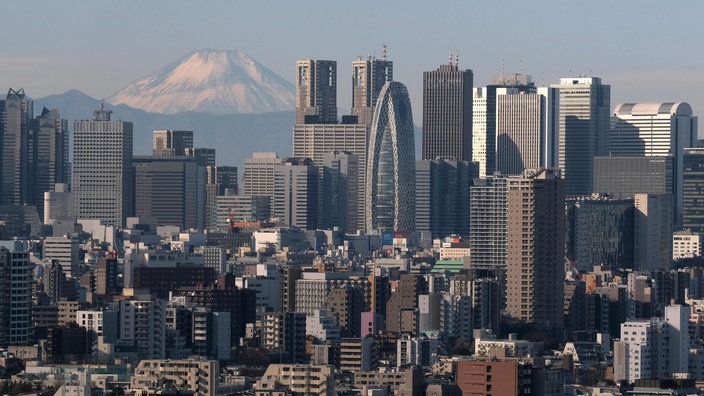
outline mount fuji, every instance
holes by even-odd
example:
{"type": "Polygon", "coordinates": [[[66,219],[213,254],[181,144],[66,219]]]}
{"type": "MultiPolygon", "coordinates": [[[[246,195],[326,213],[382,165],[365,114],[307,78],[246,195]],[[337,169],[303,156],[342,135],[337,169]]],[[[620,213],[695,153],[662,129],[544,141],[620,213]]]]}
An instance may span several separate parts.
{"type": "Polygon", "coordinates": [[[235,50],[222,50],[205,49],[195,51],[161,69],[131,83],[110,97],[106,98],[106,102],[116,105],[124,104],[130,107],[153,113],[172,114],[187,112],[202,112],[214,114],[257,113],[292,111],[295,106],[295,88],[291,83],[243,53],[235,50]]]}

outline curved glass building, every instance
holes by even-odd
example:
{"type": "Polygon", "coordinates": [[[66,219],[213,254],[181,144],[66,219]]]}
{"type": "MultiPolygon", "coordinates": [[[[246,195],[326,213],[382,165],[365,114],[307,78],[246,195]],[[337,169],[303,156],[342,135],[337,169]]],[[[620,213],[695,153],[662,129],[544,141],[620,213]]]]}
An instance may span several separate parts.
{"type": "Polygon", "coordinates": [[[402,83],[391,81],[385,84],[381,90],[374,112],[372,126],[369,134],[365,191],[366,227],[367,231],[377,230],[384,231],[412,231],[415,227],[415,163],[414,130],[411,107],[407,89],[402,83]]]}

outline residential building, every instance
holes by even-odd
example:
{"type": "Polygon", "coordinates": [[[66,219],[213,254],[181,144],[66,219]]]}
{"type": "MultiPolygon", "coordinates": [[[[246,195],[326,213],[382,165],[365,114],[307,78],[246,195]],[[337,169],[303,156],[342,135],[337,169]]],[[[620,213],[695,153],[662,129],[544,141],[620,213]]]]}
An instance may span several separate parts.
{"type": "Polygon", "coordinates": [[[508,230],[506,262],[507,269],[506,310],[513,318],[537,325],[552,332],[559,337],[562,333],[563,318],[564,242],[565,233],[564,183],[559,170],[551,169],[526,170],[523,176],[508,177],[507,194],[507,218],[508,230]]]}
{"type": "Polygon", "coordinates": [[[6,347],[10,345],[27,345],[34,341],[31,337],[32,317],[32,272],[30,264],[29,253],[20,241],[11,241],[10,243],[0,246],[0,283],[2,287],[0,291],[0,346],[6,347]]]}
{"type": "Polygon", "coordinates": [[[261,342],[263,347],[280,355],[281,361],[292,363],[304,363],[308,357],[305,353],[306,335],[306,314],[302,312],[268,312],[264,314],[262,321],[262,333],[261,342]]]}
{"type": "Polygon", "coordinates": [[[334,367],[329,365],[270,364],[264,374],[254,385],[253,392],[253,396],[272,396],[286,394],[303,394],[308,395],[331,396],[335,395],[335,388],[334,367]]]}
{"type": "Polygon", "coordinates": [[[489,176],[485,179],[475,179],[475,183],[470,189],[470,231],[469,240],[471,268],[480,269],[506,269],[506,249],[508,225],[507,220],[507,190],[508,180],[506,176],[496,174],[489,176]]]}
{"type": "Polygon", "coordinates": [[[157,391],[160,383],[171,382],[175,388],[192,391],[199,395],[216,395],[219,375],[219,363],[214,360],[198,360],[194,359],[180,360],[143,359],[139,363],[130,381],[130,392],[140,393],[157,391]]]}

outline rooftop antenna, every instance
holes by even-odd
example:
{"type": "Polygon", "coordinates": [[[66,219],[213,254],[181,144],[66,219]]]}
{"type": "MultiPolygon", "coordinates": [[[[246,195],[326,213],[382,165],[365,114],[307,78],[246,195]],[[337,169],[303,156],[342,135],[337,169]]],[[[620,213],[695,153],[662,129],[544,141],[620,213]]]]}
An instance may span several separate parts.
{"type": "Polygon", "coordinates": [[[382,48],[383,46],[382,56],[382,60],[385,61],[387,60],[387,44],[385,43],[383,43],[382,48]]]}
{"type": "Polygon", "coordinates": [[[459,56],[457,51],[455,54],[455,67],[458,68],[459,66],[459,56]]]}
{"type": "Polygon", "coordinates": [[[448,61],[449,65],[452,66],[452,52],[451,50],[449,54],[448,61]]]}

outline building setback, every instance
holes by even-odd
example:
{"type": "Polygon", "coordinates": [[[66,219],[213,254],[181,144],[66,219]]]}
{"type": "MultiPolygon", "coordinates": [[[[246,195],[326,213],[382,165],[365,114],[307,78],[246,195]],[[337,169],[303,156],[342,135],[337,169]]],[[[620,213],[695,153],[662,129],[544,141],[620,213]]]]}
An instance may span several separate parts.
{"type": "Polygon", "coordinates": [[[337,62],[329,60],[297,60],[296,89],[296,124],[313,123],[337,123],[337,105],[336,98],[337,92],[336,88],[337,80],[337,62]]]}

